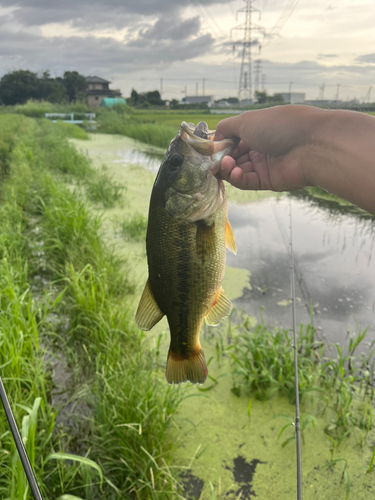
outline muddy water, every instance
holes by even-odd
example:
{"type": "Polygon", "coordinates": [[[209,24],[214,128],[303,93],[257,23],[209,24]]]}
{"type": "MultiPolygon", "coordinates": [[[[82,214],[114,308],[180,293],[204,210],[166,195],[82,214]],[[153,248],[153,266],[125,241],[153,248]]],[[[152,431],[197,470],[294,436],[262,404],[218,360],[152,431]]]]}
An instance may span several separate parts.
{"type": "MultiPolygon", "coordinates": [[[[274,398],[266,402],[252,401],[250,416],[248,411],[251,396],[236,397],[230,390],[232,386],[231,368],[227,357],[216,357],[218,342],[228,336],[228,322],[217,328],[205,327],[201,336],[211,377],[202,388],[192,386],[187,388],[188,396],[183,402],[175,419],[177,450],[172,467],[180,467],[185,497],[189,499],[235,498],[286,499],[295,498],[295,442],[282,447],[278,435],[288,418],[293,421],[294,408],[284,399],[274,398]]],[[[350,216],[332,215],[327,211],[311,207],[308,202],[292,199],[292,205],[298,320],[308,322],[310,306],[314,307],[314,321],[322,338],[344,343],[347,331],[374,323],[374,299],[373,233],[371,222],[362,222],[350,216]]],[[[266,323],[289,326],[291,315],[289,303],[289,200],[285,197],[273,197],[269,193],[251,194],[228,189],[229,215],[237,239],[238,253],[236,257],[229,254],[224,289],[236,306],[251,315],[255,324],[262,308],[266,323]]],[[[104,163],[114,177],[128,186],[123,206],[106,211],[104,228],[108,241],[132,263],[132,277],[140,284],[133,300],[134,311],[147,276],[147,268],[144,242],[135,243],[125,242],[116,232],[114,220],[138,212],[147,215],[150,191],[163,151],[148,147],[127,138],[97,134],[89,142],[73,141],[87,152],[99,169],[104,163]]],[[[304,499],[345,499],[345,486],[341,480],[344,461],[331,468],[323,467],[332,457],[327,437],[323,431],[327,423],[326,418],[317,418],[315,429],[311,427],[304,432],[303,455],[303,475],[304,499]]],[[[373,474],[365,474],[372,453],[371,444],[375,438],[374,432],[361,449],[354,436],[344,442],[333,457],[346,459],[351,485],[352,497],[360,500],[373,498],[375,493],[373,474]]],[[[152,343],[162,334],[162,357],[166,357],[168,342],[167,322],[163,320],[147,335],[152,343]]],[[[293,434],[292,426],[285,434],[285,439],[293,434]]],[[[369,332],[374,336],[372,325],[369,332]]]]}

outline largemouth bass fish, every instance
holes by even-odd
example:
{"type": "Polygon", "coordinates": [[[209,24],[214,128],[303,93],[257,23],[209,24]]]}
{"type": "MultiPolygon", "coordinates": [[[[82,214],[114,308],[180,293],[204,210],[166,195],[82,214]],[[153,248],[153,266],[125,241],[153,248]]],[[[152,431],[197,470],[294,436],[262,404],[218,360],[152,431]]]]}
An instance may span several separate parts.
{"type": "Polygon", "coordinates": [[[136,323],[140,329],[148,331],[166,314],[169,323],[171,339],[166,368],[167,382],[176,384],[187,381],[203,384],[207,376],[207,367],[199,339],[200,330],[203,319],[210,325],[216,325],[231,312],[232,305],[221,287],[225,269],[226,247],[236,254],[236,244],[232,229],[227,217],[227,203],[224,182],[211,174],[210,169],[219,164],[224,156],[234,151],[238,144],[238,139],[226,139],[222,141],[211,141],[206,122],[201,122],[196,126],[183,122],[179,133],[171,142],[156,178],[151,195],[146,242],[149,276],[136,313],[136,323]]]}

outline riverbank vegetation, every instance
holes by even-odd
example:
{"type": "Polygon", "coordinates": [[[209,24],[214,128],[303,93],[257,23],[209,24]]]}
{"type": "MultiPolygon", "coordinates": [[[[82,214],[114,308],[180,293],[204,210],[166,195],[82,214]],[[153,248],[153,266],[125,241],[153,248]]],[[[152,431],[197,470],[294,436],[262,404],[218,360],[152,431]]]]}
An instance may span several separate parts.
{"type": "MultiPolygon", "coordinates": [[[[93,179],[96,175],[88,160],[69,144],[66,136],[75,135],[69,127],[57,128],[47,120],[39,123],[22,116],[3,114],[0,118],[0,168],[1,172],[0,235],[0,362],[2,378],[45,499],[55,499],[67,493],[79,498],[165,498],[178,497],[178,485],[168,466],[173,448],[169,424],[183,394],[181,390],[166,385],[154,351],[144,347],[143,337],[134,325],[127,297],[135,288],[128,276],[129,264],[115,256],[100,236],[101,218],[93,213],[86,194],[93,186],[84,179],[93,179]]],[[[28,498],[26,482],[5,418],[0,418],[0,497],[13,499],[28,498]]]]}
{"type": "MultiPolygon", "coordinates": [[[[76,126],[29,119],[19,115],[0,115],[0,367],[2,377],[45,499],[50,500],[69,494],[79,498],[114,499],[126,498],[162,500],[183,497],[177,473],[187,464],[202,461],[204,470],[229,470],[222,455],[215,457],[196,450],[200,442],[217,441],[219,436],[239,427],[237,454],[245,441],[256,458],[270,464],[257,491],[282,491],[281,484],[292,483],[287,471],[282,469],[287,455],[290,464],[295,464],[294,450],[287,445],[293,441],[293,384],[294,378],[290,332],[282,329],[270,329],[242,315],[225,325],[222,337],[215,329],[214,354],[206,351],[211,379],[202,388],[190,387],[189,396],[198,395],[186,413],[185,388],[168,387],[164,377],[163,360],[159,359],[159,346],[153,350],[133,324],[134,311],[130,301],[135,288],[130,272],[133,264],[112,251],[101,237],[103,220],[97,209],[125,205],[130,190],[108,170],[91,166],[88,156],[78,152],[67,139],[77,137],[76,126]],[[172,456],[178,442],[173,427],[179,426],[187,436],[182,447],[183,459],[172,463],[172,456]],[[276,409],[284,408],[288,423],[272,420],[279,416],[265,405],[277,399],[276,409]],[[194,434],[203,428],[206,435],[197,439],[194,434]],[[219,398],[210,407],[207,402],[210,396],[219,398]],[[186,430],[195,417],[192,432],[186,430]],[[231,340],[225,345],[223,334],[231,340]]],[[[303,438],[309,443],[314,442],[314,450],[305,447],[304,463],[310,479],[312,474],[318,475],[321,486],[333,489],[333,468],[345,467],[342,473],[344,492],[354,492],[361,481],[371,483],[374,466],[373,441],[374,354],[371,346],[356,355],[365,340],[365,331],[348,340],[348,350],[336,345],[333,352],[316,340],[312,325],[299,330],[299,343],[303,438]]],[[[25,498],[26,482],[5,418],[0,418],[0,497],[13,500],[25,498]]],[[[145,236],[146,217],[133,206],[131,216],[116,220],[115,227],[129,244],[134,245],[145,236]]],[[[214,498],[226,498],[220,479],[215,484],[206,482],[214,498]]],[[[205,326],[202,336],[208,345],[205,326]]]]}
{"type": "MultiPolygon", "coordinates": [[[[329,346],[317,340],[315,328],[311,325],[301,325],[297,334],[298,358],[298,374],[301,402],[302,406],[327,417],[327,425],[324,430],[337,448],[345,437],[353,434],[358,438],[358,442],[363,444],[369,431],[373,428],[374,422],[373,404],[375,395],[374,387],[375,379],[375,340],[369,345],[364,346],[367,329],[349,337],[346,346],[337,345],[329,346]],[[362,347],[362,354],[355,353],[362,347]]],[[[245,318],[236,328],[238,335],[234,344],[227,349],[234,363],[234,384],[232,391],[239,396],[244,391],[261,401],[269,399],[276,394],[287,397],[291,403],[295,402],[293,341],[290,331],[280,328],[269,329],[264,323],[251,327],[245,318]]]]}

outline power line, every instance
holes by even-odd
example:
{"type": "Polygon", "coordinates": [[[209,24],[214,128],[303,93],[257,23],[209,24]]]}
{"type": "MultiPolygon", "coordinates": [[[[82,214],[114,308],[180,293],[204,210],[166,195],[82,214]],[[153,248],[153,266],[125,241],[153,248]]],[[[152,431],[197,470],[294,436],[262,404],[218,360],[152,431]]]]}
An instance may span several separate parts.
{"type": "MultiPolygon", "coordinates": [[[[198,0],[190,0],[191,4],[194,1],[195,4],[200,10],[203,15],[203,16],[208,22],[210,30],[212,30],[217,38],[220,38],[221,35],[217,33],[214,26],[210,20],[207,14],[198,0]]],[[[214,20],[214,23],[222,32],[221,28],[218,27],[216,22],[214,20]]],[[[224,32],[225,36],[227,36],[224,32]]]]}
{"type": "Polygon", "coordinates": [[[287,3],[275,24],[268,33],[269,41],[265,43],[265,46],[269,45],[273,39],[278,36],[288,20],[299,2],[299,0],[288,0],[287,3]]]}
{"type": "Polygon", "coordinates": [[[212,21],[216,27],[222,34],[224,37],[228,38],[228,36],[217,23],[208,10],[201,4],[199,0],[195,0],[197,4],[201,7],[201,9],[212,21]]]}

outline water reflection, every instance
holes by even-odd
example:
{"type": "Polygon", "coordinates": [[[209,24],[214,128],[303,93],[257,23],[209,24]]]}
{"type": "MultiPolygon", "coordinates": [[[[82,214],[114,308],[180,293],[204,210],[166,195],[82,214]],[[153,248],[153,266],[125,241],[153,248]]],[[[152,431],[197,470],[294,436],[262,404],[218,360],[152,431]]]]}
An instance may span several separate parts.
{"type": "Polygon", "coordinates": [[[145,150],[141,151],[137,149],[119,149],[114,151],[115,155],[121,158],[113,161],[113,163],[119,163],[135,165],[141,165],[156,174],[164,157],[164,153],[161,153],[150,150],[145,150]]]}
{"type": "Polygon", "coordinates": [[[342,200],[333,195],[330,194],[323,189],[318,187],[310,187],[290,193],[292,197],[304,200],[308,204],[313,207],[322,208],[326,208],[326,216],[335,218],[340,215],[353,215],[356,219],[369,220],[375,220],[374,216],[356,206],[342,200]]]}
{"type": "MultiPolygon", "coordinates": [[[[305,199],[297,199],[292,198],[293,230],[297,303],[297,321],[309,321],[310,307],[314,309],[314,321],[322,336],[332,342],[342,342],[348,330],[355,333],[357,325],[362,329],[375,322],[375,270],[372,260],[375,235],[373,217],[360,218],[350,213],[346,215],[319,207],[305,199]]],[[[283,326],[291,326],[291,311],[287,304],[290,293],[289,244],[289,199],[270,199],[244,206],[229,206],[229,216],[237,239],[238,251],[237,257],[228,254],[227,262],[231,266],[250,269],[252,290],[248,290],[236,302],[237,307],[244,308],[247,313],[259,316],[261,307],[266,322],[283,326]]],[[[375,338],[375,328],[371,326],[368,337],[375,338]]]]}

